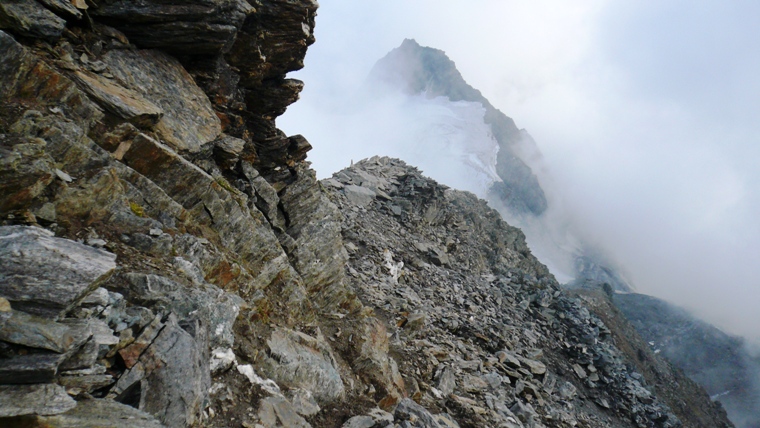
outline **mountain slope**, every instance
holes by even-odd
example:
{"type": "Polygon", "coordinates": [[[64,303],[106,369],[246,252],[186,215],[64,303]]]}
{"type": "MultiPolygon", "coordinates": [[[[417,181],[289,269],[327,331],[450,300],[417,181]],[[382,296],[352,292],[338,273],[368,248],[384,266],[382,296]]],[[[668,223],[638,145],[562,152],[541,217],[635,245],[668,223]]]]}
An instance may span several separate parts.
{"type": "MultiPolygon", "coordinates": [[[[649,364],[664,367],[659,376],[643,376],[635,368],[636,354],[627,334],[607,329],[607,322],[590,314],[582,301],[567,296],[546,268],[530,254],[521,231],[506,224],[495,211],[471,194],[443,187],[397,159],[374,158],[361,161],[323,181],[344,217],[343,235],[350,255],[348,279],[366,306],[375,308],[381,319],[388,320],[391,354],[397,356],[400,373],[409,394],[427,408],[448,412],[463,426],[519,426],[510,421],[518,419],[529,426],[731,426],[720,406],[709,402],[708,394],[649,351],[649,364]],[[671,407],[660,397],[666,397],[679,407],[671,407]]],[[[611,321],[618,325],[627,325],[619,315],[611,321]]],[[[353,329],[337,333],[357,335],[353,329]]]]}
{"type": "MultiPolygon", "coordinates": [[[[737,341],[723,335],[716,337],[714,328],[691,317],[686,320],[687,315],[656,299],[636,294],[620,294],[614,301],[630,319],[641,335],[658,343],[663,337],[678,338],[682,345],[672,343],[665,355],[695,381],[699,382],[727,406],[734,421],[751,424],[758,401],[754,389],[757,365],[737,341]],[[721,354],[716,353],[717,349],[727,350],[721,354]],[[679,337],[687,331],[687,337],[679,337]]],[[[524,209],[503,201],[518,197],[515,192],[497,190],[513,188],[511,178],[505,178],[505,168],[498,172],[502,181],[497,180],[492,184],[489,196],[490,203],[501,210],[502,214],[524,230],[533,249],[556,274],[568,275],[566,288],[594,289],[602,286],[628,293],[635,287],[606,256],[604,249],[595,248],[569,227],[553,223],[564,219],[560,204],[553,206],[549,204],[539,212],[524,209]]],[[[527,134],[518,130],[513,121],[494,108],[477,90],[467,84],[450,59],[440,50],[420,46],[412,40],[406,40],[378,62],[368,80],[370,85],[389,85],[414,96],[441,97],[450,101],[465,100],[483,105],[486,112],[483,118],[469,118],[487,124],[497,138],[500,155],[520,151],[520,143],[530,138],[527,134]]],[[[513,167],[519,176],[528,165],[521,162],[521,166],[513,167]]],[[[475,148],[482,143],[468,140],[475,148]]],[[[536,180],[531,186],[541,189],[536,180]]],[[[448,150],[442,144],[440,150],[448,150]]]]}

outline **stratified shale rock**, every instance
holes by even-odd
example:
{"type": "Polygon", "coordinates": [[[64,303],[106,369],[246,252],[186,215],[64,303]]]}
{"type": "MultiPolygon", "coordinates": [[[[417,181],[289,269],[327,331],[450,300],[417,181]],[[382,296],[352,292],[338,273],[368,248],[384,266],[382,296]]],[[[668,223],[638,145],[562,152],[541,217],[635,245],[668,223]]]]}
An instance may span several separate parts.
{"type": "Polygon", "coordinates": [[[17,226],[0,227],[0,296],[9,300],[14,308],[53,319],[59,318],[107,279],[116,267],[115,256],[107,252],[67,240],[54,237],[52,232],[40,228],[17,226]]]}
{"type": "Polygon", "coordinates": [[[301,388],[311,392],[319,402],[327,402],[339,400],[344,395],[344,386],[337,369],[337,364],[330,348],[321,335],[314,337],[302,333],[284,329],[278,329],[273,332],[271,337],[267,342],[271,359],[266,364],[265,372],[280,384],[292,388],[301,388]]]}
{"type": "Polygon", "coordinates": [[[198,55],[211,55],[226,51],[230,47],[247,15],[256,10],[245,0],[183,0],[169,3],[146,0],[135,1],[127,0],[105,1],[91,12],[95,16],[123,31],[132,41],[140,46],[160,49],[173,54],[198,55]]]}
{"type": "Polygon", "coordinates": [[[109,400],[82,400],[71,410],[65,413],[53,416],[40,416],[28,419],[21,419],[24,423],[63,428],[96,428],[106,426],[116,428],[160,428],[164,426],[150,415],[132,407],[109,400]]]}
{"type": "Polygon", "coordinates": [[[0,4],[0,29],[8,29],[17,31],[20,34],[27,37],[37,37],[49,40],[54,40],[60,37],[64,29],[66,24],[65,20],[48,10],[41,4],[35,1],[21,0],[8,0],[0,4]]]}
{"type": "Polygon", "coordinates": [[[201,150],[202,146],[216,139],[221,132],[219,120],[206,96],[180,64],[177,60],[159,51],[151,50],[113,50],[103,56],[103,60],[120,83],[126,88],[138,93],[151,103],[160,107],[163,115],[156,125],[156,131],[174,150],[195,153],[201,150]]]}
{"type": "Polygon", "coordinates": [[[76,403],[66,392],[62,387],[54,384],[38,384],[36,385],[0,385],[0,418],[28,415],[53,415],[65,412],[75,407],[76,403]]]}

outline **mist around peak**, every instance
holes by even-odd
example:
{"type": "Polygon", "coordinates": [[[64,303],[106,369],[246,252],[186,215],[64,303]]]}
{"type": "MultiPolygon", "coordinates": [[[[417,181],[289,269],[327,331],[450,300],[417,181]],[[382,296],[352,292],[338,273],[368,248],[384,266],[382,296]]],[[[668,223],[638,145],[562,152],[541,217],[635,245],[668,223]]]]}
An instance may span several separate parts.
{"type": "MultiPolygon", "coordinates": [[[[358,118],[363,84],[375,63],[407,38],[445,50],[465,78],[501,110],[509,114],[539,142],[543,165],[552,177],[531,164],[551,207],[560,199],[566,216],[543,214],[557,221],[560,231],[571,222],[588,243],[604,248],[609,259],[618,263],[640,292],[655,295],[685,307],[724,329],[760,343],[756,326],[760,325],[760,265],[756,262],[760,236],[756,213],[760,211],[757,132],[757,49],[748,49],[757,37],[758,6],[746,3],[730,7],[714,2],[688,7],[677,0],[633,4],[601,1],[545,2],[487,1],[477,7],[454,1],[391,2],[380,5],[335,0],[322,5],[316,43],[307,54],[305,70],[293,75],[306,83],[301,99],[277,123],[291,133],[307,134],[314,148],[309,157],[322,178],[360,158],[387,152],[388,134],[408,134],[386,116],[364,112],[371,122],[358,125],[342,119],[358,118]]],[[[398,156],[417,163],[401,152],[398,156]]]]}

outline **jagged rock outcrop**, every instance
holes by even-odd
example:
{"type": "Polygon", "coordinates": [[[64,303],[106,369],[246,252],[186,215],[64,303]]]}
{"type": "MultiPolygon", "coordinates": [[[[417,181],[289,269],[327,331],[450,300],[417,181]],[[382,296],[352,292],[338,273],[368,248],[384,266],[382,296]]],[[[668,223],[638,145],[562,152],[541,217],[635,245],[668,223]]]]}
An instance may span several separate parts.
{"type": "Polygon", "coordinates": [[[598,320],[562,293],[545,267],[529,254],[523,235],[473,196],[443,188],[397,160],[365,161],[322,184],[304,160],[310,145],[303,136],[287,136],[275,127],[275,118],[297,98],[303,84],[284,75],[303,66],[304,51],[312,42],[316,2],[305,0],[257,0],[105,1],[13,0],[0,4],[0,327],[0,425],[65,427],[308,426],[527,426],[604,426],[610,421],[627,426],[678,426],[678,419],[628,366],[598,320]],[[588,381],[575,377],[598,366],[588,381]]]}

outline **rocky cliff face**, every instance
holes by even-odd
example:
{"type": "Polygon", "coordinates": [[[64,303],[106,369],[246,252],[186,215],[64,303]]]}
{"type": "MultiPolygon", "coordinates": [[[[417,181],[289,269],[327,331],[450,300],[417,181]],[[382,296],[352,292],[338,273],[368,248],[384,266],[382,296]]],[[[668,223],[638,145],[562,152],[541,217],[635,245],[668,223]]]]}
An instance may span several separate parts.
{"type": "MultiPolygon", "coordinates": [[[[444,188],[397,160],[380,159],[364,162],[321,184],[304,159],[310,146],[302,136],[285,136],[273,122],[298,95],[303,83],[284,76],[301,66],[307,45],[311,44],[317,3],[307,0],[56,1],[11,0],[0,3],[0,336],[0,426],[120,427],[199,426],[288,427],[647,426],[674,427],[689,423],[687,411],[659,398],[652,382],[638,373],[603,322],[589,313],[580,301],[566,297],[548,272],[528,251],[522,234],[471,195],[444,188]]],[[[704,426],[730,426],[720,410],[705,400],[699,404],[710,410],[704,426]]]]}

